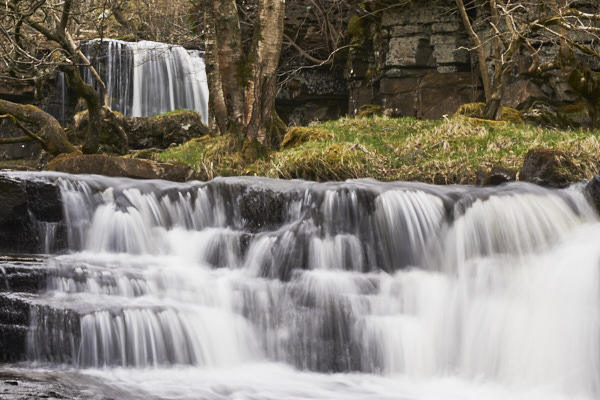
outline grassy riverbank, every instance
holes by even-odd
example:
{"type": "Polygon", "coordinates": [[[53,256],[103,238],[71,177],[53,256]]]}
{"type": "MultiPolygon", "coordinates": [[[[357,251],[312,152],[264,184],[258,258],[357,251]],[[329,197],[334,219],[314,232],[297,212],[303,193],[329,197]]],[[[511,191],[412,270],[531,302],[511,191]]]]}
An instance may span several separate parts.
{"type": "Polygon", "coordinates": [[[238,139],[228,136],[198,138],[154,156],[159,161],[179,161],[192,166],[203,180],[219,176],[252,175],[282,178],[300,178],[321,181],[370,177],[382,181],[396,180],[429,182],[440,184],[475,183],[477,168],[499,166],[519,171],[528,150],[535,148],[548,148],[562,151],[574,162],[571,181],[590,178],[598,171],[600,156],[600,132],[585,130],[559,130],[497,122],[489,122],[463,117],[454,117],[443,120],[419,120],[412,118],[392,118],[385,115],[359,118],[346,117],[339,120],[313,124],[306,128],[292,128],[281,150],[268,152],[256,160],[247,162],[238,139]]]}

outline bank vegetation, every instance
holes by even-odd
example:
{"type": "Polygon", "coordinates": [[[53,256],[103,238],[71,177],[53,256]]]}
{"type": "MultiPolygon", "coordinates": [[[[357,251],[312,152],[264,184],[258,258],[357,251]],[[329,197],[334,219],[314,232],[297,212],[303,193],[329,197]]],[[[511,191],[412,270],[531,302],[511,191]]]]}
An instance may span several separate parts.
{"type": "Polygon", "coordinates": [[[518,175],[527,152],[532,149],[546,148],[563,152],[573,162],[568,175],[571,182],[593,177],[598,171],[600,152],[600,132],[582,128],[565,130],[501,121],[489,121],[458,115],[440,120],[421,120],[413,118],[394,118],[383,115],[373,115],[366,117],[345,117],[335,121],[313,123],[307,127],[296,127],[289,130],[279,150],[264,151],[259,157],[248,157],[242,142],[232,135],[210,136],[195,139],[161,153],[145,154],[158,161],[182,162],[194,168],[198,179],[207,180],[219,176],[249,175],[288,179],[303,179],[320,181],[371,178],[383,181],[416,181],[439,184],[475,184],[478,171],[498,167],[511,169],[518,175]]]}

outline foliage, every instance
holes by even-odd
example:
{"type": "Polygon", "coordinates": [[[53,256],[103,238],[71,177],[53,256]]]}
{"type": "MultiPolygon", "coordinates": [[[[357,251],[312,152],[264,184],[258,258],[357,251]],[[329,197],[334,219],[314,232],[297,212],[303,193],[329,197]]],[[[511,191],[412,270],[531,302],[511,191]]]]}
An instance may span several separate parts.
{"type": "Polygon", "coordinates": [[[375,116],[364,118],[343,118],[339,120],[316,124],[309,129],[329,132],[328,139],[323,137],[277,151],[255,161],[246,163],[239,151],[241,147],[239,140],[229,135],[196,139],[157,155],[161,161],[181,161],[193,167],[202,179],[210,179],[216,176],[255,175],[279,178],[299,178],[321,181],[360,178],[372,178],[383,181],[419,181],[440,184],[475,184],[477,168],[496,166],[520,170],[525,155],[531,148],[550,148],[562,151],[572,160],[579,173],[575,179],[590,178],[596,173],[600,151],[599,133],[582,130],[563,131],[504,122],[500,124],[458,116],[441,121],[375,116]]]}

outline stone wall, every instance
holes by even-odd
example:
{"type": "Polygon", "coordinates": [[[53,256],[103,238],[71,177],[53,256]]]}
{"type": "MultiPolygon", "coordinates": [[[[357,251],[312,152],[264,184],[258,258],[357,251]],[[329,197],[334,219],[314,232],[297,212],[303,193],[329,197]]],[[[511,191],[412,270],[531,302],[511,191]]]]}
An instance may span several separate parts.
{"type": "MultiPolygon", "coordinates": [[[[356,51],[361,55],[350,58],[348,84],[350,89],[349,114],[355,113],[361,105],[370,103],[383,105],[387,115],[412,116],[423,118],[438,118],[455,112],[461,104],[485,100],[476,59],[467,49],[471,43],[456,8],[455,2],[447,0],[422,0],[383,9],[378,20],[370,21],[369,38],[373,38],[371,42],[365,41],[363,48],[356,51]],[[364,54],[367,47],[373,52],[370,56],[364,54]]],[[[507,87],[503,98],[505,105],[522,110],[528,109],[536,101],[546,102],[557,106],[580,101],[580,97],[571,90],[561,75],[561,71],[548,72],[542,77],[532,77],[525,74],[532,60],[524,55],[516,68],[511,84],[507,87]]],[[[490,36],[492,28],[486,23],[476,23],[484,17],[479,10],[471,9],[475,29],[484,42],[484,48],[491,68],[492,52],[490,36]]],[[[558,51],[554,44],[545,42],[539,53],[541,63],[553,61],[558,51]]],[[[579,63],[600,72],[600,59],[579,54],[579,63]]],[[[593,38],[578,35],[574,39],[589,46],[593,38]]]]}
{"type": "Polygon", "coordinates": [[[470,54],[464,49],[468,44],[468,38],[464,32],[459,14],[451,13],[440,1],[424,1],[413,3],[406,7],[397,7],[383,14],[381,20],[381,28],[387,38],[388,50],[385,59],[380,89],[384,106],[391,114],[427,118],[436,118],[455,112],[460,104],[477,101],[481,98],[482,92],[476,75],[471,67],[470,54]]]}

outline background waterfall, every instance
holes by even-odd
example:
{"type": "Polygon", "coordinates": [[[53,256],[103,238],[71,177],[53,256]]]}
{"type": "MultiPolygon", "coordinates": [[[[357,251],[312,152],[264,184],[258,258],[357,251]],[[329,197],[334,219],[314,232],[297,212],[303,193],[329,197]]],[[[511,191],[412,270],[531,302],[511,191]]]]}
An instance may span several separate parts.
{"type": "MultiPolygon", "coordinates": [[[[107,39],[97,39],[87,43],[84,48],[86,55],[97,69],[107,87],[112,109],[132,117],[152,116],[177,109],[195,110],[201,114],[203,123],[208,124],[208,89],[202,53],[196,50],[187,50],[180,46],[148,41],[130,42],[107,39]]],[[[88,83],[95,84],[89,70],[84,68],[84,78],[88,83]]]]}
{"type": "Polygon", "coordinates": [[[522,183],[492,189],[365,181],[323,184],[243,178],[232,178],[186,184],[60,175],[44,175],[61,187],[71,252],[48,258],[48,290],[33,302],[29,335],[29,360],[47,365],[65,364],[82,374],[130,390],[132,398],[369,399],[596,399],[600,392],[600,222],[578,188],[556,191],[522,183]]]}

